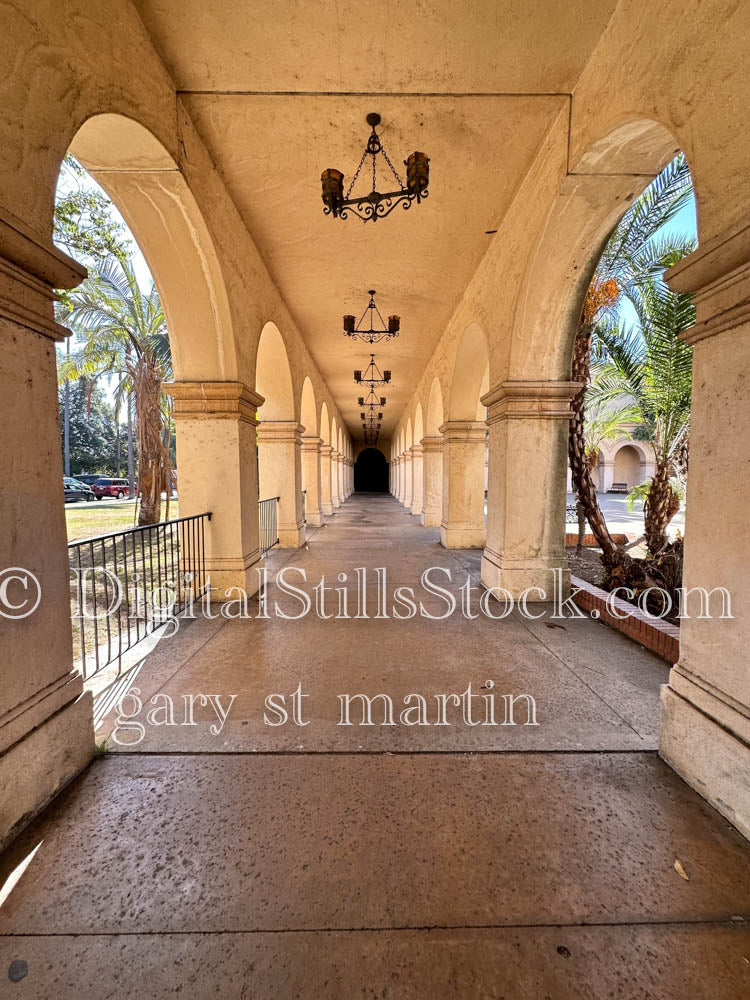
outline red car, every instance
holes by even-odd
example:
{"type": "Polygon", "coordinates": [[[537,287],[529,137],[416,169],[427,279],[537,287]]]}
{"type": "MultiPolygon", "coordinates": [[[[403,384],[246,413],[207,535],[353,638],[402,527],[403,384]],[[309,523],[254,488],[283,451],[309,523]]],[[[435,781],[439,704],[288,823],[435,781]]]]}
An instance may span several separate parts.
{"type": "Polygon", "coordinates": [[[120,499],[128,496],[128,479],[101,477],[90,486],[92,490],[98,499],[110,497],[120,499]]]}

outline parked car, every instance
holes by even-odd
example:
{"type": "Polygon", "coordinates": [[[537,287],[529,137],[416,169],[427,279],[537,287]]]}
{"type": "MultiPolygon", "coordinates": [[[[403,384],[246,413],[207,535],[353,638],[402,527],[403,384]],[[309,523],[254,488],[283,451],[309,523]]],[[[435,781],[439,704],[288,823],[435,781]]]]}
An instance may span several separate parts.
{"type": "Polygon", "coordinates": [[[92,484],[91,488],[98,498],[113,498],[122,499],[128,495],[129,484],[127,479],[105,477],[101,477],[92,484]]]}
{"type": "Polygon", "coordinates": [[[90,486],[101,478],[105,478],[105,474],[98,473],[96,474],[84,474],[74,477],[77,481],[85,484],[90,486]]]}
{"type": "Polygon", "coordinates": [[[96,496],[92,489],[87,485],[71,477],[63,477],[64,497],[65,502],[85,501],[88,502],[95,500],[96,496]]]}

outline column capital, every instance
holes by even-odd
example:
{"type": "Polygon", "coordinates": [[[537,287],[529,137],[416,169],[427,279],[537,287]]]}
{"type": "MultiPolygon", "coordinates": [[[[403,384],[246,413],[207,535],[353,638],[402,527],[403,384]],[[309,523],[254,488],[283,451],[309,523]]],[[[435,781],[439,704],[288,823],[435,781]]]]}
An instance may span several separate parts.
{"type": "Polygon", "coordinates": [[[228,419],[237,420],[257,426],[258,422],[256,411],[265,399],[241,381],[175,381],[164,385],[165,391],[172,397],[174,404],[173,416],[177,420],[185,418],[198,419],[228,419]]]}
{"type": "Polygon", "coordinates": [[[690,345],[750,321],[750,214],[733,226],[709,240],[678,263],[666,271],[665,279],[673,292],[693,292],[696,309],[696,324],[681,334],[681,339],[690,345]]]}
{"type": "Polygon", "coordinates": [[[320,447],[321,455],[328,457],[332,457],[333,449],[330,444],[321,444],[321,449],[320,447]]]}
{"type": "Polygon", "coordinates": [[[482,397],[480,402],[489,409],[488,424],[505,419],[570,419],[570,402],[582,385],[576,381],[540,380],[509,380],[501,383],[482,397]]]}
{"type": "Polygon", "coordinates": [[[261,420],[257,432],[259,443],[287,443],[291,442],[301,446],[303,426],[296,421],[278,420],[261,420]]]}
{"type": "Polygon", "coordinates": [[[443,442],[443,438],[440,436],[430,436],[422,438],[421,443],[423,453],[433,453],[442,452],[443,442]]]}
{"type": "Polygon", "coordinates": [[[305,452],[316,452],[319,450],[322,443],[322,439],[316,436],[308,436],[302,435],[301,441],[302,443],[302,450],[305,452]]]}
{"type": "Polygon", "coordinates": [[[421,444],[414,444],[410,449],[412,457],[421,457],[423,453],[423,448],[421,444]]]}
{"type": "Polygon", "coordinates": [[[0,315],[19,325],[59,342],[69,335],[69,331],[54,319],[53,304],[57,297],[55,288],[73,289],[87,276],[87,269],[55,247],[51,240],[33,231],[20,219],[5,209],[0,208],[0,315]]]}
{"type": "Polygon", "coordinates": [[[487,426],[485,421],[457,421],[449,421],[441,425],[439,429],[444,441],[449,441],[454,442],[458,441],[473,442],[484,440],[487,426]]]}

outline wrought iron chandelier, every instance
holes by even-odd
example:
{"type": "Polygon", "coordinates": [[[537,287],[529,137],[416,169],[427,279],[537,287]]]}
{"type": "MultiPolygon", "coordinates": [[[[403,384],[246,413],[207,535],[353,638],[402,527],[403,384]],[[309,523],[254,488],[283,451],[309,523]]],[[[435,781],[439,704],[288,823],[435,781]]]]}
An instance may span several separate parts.
{"type": "Polygon", "coordinates": [[[368,290],[370,300],[357,324],[355,326],[355,315],[343,315],[344,335],[354,340],[360,339],[370,344],[375,344],[383,340],[389,340],[398,336],[400,328],[400,317],[396,315],[390,315],[386,324],[374,300],[376,290],[368,290]],[[369,329],[362,327],[369,310],[370,315],[369,324],[369,329]],[[380,330],[374,327],[375,313],[380,323],[380,330]]]}
{"type": "Polygon", "coordinates": [[[369,385],[371,392],[378,385],[391,384],[391,370],[383,370],[382,373],[375,363],[374,354],[370,354],[370,362],[365,370],[354,370],[354,379],[355,383],[369,385]]]}
{"type": "Polygon", "coordinates": [[[358,405],[363,408],[365,408],[371,413],[376,409],[385,407],[387,401],[385,396],[381,397],[376,396],[373,388],[371,388],[367,397],[358,397],[358,405]]]}
{"type": "Polygon", "coordinates": [[[415,200],[419,203],[428,196],[429,170],[429,159],[425,153],[414,151],[404,163],[406,167],[406,185],[401,179],[383,146],[376,130],[382,119],[378,113],[369,113],[366,119],[372,130],[359,164],[345,195],[343,184],[345,175],[334,167],[323,171],[321,177],[324,214],[343,219],[348,218],[350,211],[364,222],[386,217],[400,204],[406,211],[415,200]],[[377,156],[381,156],[395,178],[398,189],[382,193],[377,190],[377,156]],[[368,194],[358,197],[352,197],[352,192],[368,155],[372,160],[372,189],[368,194]]]}
{"type": "Polygon", "coordinates": [[[367,418],[364,413],[360,415],[365,419],[361,420],[364,433],[364,439],[366,444],[373,444],[377,442],[381,428],[383,414],[372,414],[367,418]]]}

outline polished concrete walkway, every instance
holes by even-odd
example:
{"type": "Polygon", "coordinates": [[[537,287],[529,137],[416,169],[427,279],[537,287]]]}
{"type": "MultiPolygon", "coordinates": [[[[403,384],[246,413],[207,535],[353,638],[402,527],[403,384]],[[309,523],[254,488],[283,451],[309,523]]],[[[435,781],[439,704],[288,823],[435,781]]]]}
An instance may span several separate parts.
{"type": "MultiPolygon", "coordinates": [[[[418,579],[427,566],[449,568],[456,596],[469,575],[477,605],[479,552],[448,552],[389,496],[354,496],[297,552],[273,552],[271,564],[305,569],[308,594],[319,581],[347,590],[349,615],[357,614],[355,567],[370,569],[362,617],[282,619],[273,610],[299,614],[301,599],[269,583],[265,620],[252,600],[245,620],[201,619],[185,625],[146,659],[133,681],[145,706],[134,720],[105,718],[98,737],[114,731],[121,742],[143,739],[94,763],[1,859],[0,885],[14,869],[18,878],[0,911],[0,966],[10,973],[0,997],[351,997],[636,998],[728,1000],[750,995],[750,853],[740,836],[657,757],[658,686],[666,680],[666,665],[631,642],[592,621],[529,620],[516,609],[503,621],[463,617],[394,619],[392,594],[408,586],[434,617],[447,610],[443,597],[423,594],[418,579]],[[444,725],[436,725],[436,696],[463,693],[472,684],[471,722],[491,722],[484,699],[495,693],[495,723],[508,722],[502,695],[533,696],[538,726],[526,725],[528,699],[516,698],[513,725],[468,725],[461,706],[446,698],[444,725]],[[361,693],[392,698],[395,725],[382,726],[384,698],[373,702],[373,726],[362,726],[360,702],[352,703],[352,726],[341,726],[339,695],[361,693]],[[428,725],[408,726],[400,715],[408,695],[424,695],[428,725]],[[264,700],[281,694],[291,720],[280,726],[264,725],[264,700]],[[385,618],[378,619],[376,567],[387,569],[385,618]],[[294,690],[303,693],[300,726],[291,719],[294,690]]],[[[287,570],[288,581],[300,586],[301,573],[287,570]]]]}

